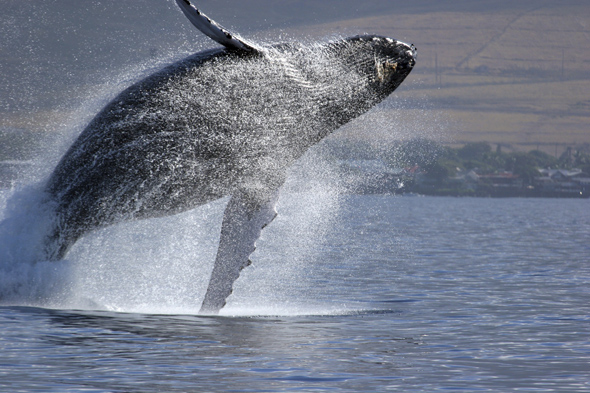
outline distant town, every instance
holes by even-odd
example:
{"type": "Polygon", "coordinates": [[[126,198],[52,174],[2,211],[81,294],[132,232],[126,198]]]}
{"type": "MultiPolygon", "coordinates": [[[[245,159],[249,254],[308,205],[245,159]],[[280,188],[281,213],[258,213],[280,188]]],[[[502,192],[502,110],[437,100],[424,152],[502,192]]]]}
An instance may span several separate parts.
{"type": "Polygon", "coordinates": [[[510,197],[541,197],[590,198],[590,151],[586,150],[569,148],[559,157],[555,157],[541,151],[535,150],[528,152],[503,152],[500,144],[494,150],[491,145],[485,142],[469,143],[459,148],[446,147],[427,140],[413,140],[405,143],[387,154],[382,154],[379,159],[342,160],[341,165],[351,177],[356,177],[358,181],[348,182],[349,192],[364,193],[413,194],[439,196],[510,197]]]}

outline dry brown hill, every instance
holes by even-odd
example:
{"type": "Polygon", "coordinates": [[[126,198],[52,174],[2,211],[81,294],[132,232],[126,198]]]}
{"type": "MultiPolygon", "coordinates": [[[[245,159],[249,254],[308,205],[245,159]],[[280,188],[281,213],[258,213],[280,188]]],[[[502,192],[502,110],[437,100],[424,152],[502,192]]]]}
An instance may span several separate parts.
{"type": "MultiPolygon", "coordinates": [[[[527,150],[538,148],[554,153],[557,147],[558,155],[566,145],[590,144],[590,3],[569,4],[558,2],[538,2],[522,9],[499,9],[486,12],[441,11],[385,15],[314,26],[318,31],[331,32],[339,29],[375,31],[415,43],[419,52],[418,66],[410,77],[411,87],[399,90],[398,95],[411,104],[412,100],[423,103],[425,96],[431,108],[443,111],[455,120],[456,131],[452,133],[455,142],[480,141],[511,144],[514,148],[527,150]]],[[[418,116],[424,108],[414,108],[418,116]]]]}
{"type": "MultiPolygon", "coordinates": [[[[516,148],[529,149],[539,147],[548,151],[561,150],[566,145],[590,143],[590,4],[586,1],[492,0],[443,2],[432,0],[400,1],[396,0],[368,0],[364,1],[326,0],[321,2],[306,0],[269,1],[199,0],[198,4],[215,19],[250,36],[272,41],[296,37],[314,39],[368,32],[390,36],[417,44],[419,54],[418,66],[398,93],[404,116],[421,117],[427,111],[442,112],[453,124],[450,131],[455,142],[482,141],[511,144],[516,148]]],[[[0,127],[43,129],[46,122],[58,120],[71,105],[95,91],[97,86],[129,66],[168,52],[182,54],[213,43],[202,37],[187,25],[172,0],[144,0],[135,2],[55,0],[51,2],[28,0],[5,0],[0,26],[0,127]]]]}

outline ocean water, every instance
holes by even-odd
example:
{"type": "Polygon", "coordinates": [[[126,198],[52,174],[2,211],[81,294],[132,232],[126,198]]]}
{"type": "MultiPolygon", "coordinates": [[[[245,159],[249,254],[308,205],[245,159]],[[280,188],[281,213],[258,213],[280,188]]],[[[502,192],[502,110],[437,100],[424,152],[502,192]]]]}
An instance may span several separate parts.
{"type": "Polygon", "coordinates": [[[54,264],[30,264],[16,259],[2,265],[0,313],[0,391],[177,392],[326,392],[395,391],[590,392],[590,205],[588,200],[451,198],[342,195],[319,192],[281,195],[278,218],[264,230],[251,264],[242,274],[220,316],[196,316],[210,271],[224,201],[179,216],[122,225],[87,236],[73,248],[66,261],[54,264]]]}

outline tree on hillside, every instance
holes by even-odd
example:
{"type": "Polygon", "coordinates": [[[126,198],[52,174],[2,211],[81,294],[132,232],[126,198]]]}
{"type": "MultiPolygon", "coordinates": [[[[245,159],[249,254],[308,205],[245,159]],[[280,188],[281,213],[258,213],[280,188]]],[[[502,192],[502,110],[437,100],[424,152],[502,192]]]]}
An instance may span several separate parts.
{"type": "Polygon", "coordinates": [[[581,169],[584,173],[590,175],[590,153],[587,153],[580,150],[577,150],[573,156],[574,160],[573,165],[577,168],[581,169]]]}
{"type": "Polygon", "coordinates": [[[558,160],[553,156],[539,150],[533,150],[527,153],[529,157],[534,160],[534,165],[540,168],[556,168],[558,165],[558,160]]]}
{"type": "Polygon", "coordinates": [[[509,171],[517,175],[522,179],[524,184],[532,184],[535,177],[539,175],[537,168],[535,157],[527,153],[512,153],[509,158],[506,162],[506,166],[505,170],[509,171]]]}
{"type": "Polygon", "coordinates": [[[474,160],[482,157],[483,154],[491,152],[492,149],[489,143],[485,142],[476,142],[472,143],[468,143],[462,147],[458,149],[458,156],[463,159],[468,160],[474,160]]]}

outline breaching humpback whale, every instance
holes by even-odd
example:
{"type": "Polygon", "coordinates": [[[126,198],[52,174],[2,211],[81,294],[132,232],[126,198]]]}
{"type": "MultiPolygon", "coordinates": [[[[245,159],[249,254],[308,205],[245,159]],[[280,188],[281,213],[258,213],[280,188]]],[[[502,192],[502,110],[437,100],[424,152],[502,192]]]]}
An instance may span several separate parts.
{"type": "Polygon", "coordinates": [[[224,214],[217,256],[201,309],[202,313],[216,313],[223,307],[241,270],[247,265],[261,231],[276,215],[275,204],[288,167],[310,147],[347,122],[365,112],[391,94],[407,76],[415,64],[416,51],[414,46],[381,36],[363,35],[318,45],[306,46],[295,43],[262,46],[229,32],[195,8],[188,0],[175,0],[193,25],[224,47],[198,53],[173,64],[127,88],[96,115],[61,159],[46,185],[47,199],[54,212],[53,224],[44,242],[45,258],[51,260],[63,259],[73,243],[87,232],[123,221],[170,215],[188,210],[226,196],[230,198],[224,214]]]}

